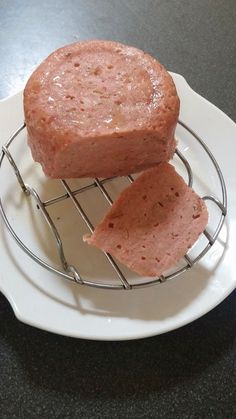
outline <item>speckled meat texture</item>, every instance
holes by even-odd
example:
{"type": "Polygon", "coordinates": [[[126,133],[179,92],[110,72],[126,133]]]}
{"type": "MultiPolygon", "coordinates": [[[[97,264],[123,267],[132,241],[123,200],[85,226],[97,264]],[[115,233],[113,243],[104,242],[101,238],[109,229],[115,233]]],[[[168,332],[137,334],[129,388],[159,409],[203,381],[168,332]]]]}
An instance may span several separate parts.
{"type": "Polygon", "coordinates": [[[88,243],[110,253],[132,270],[144,276],[158,276],[173,266],[182,258],[204,230],[208,220],[208,213],[204,202],[192,189],[187,186],[182,177],[178,175],[173,166],[167,163],[162,163],[157,166],[147,170],[137,178],[133,184],[124,190],[105,217],[96,228],[92,236],[85,236],[84,240],[88,243]]]}
{"type": "Polygon", "coordinates": [[[36,70],[29,79],[24,91],[24,107],[28,136],[28,141],[34,159],[41,164],[46,175],[53,178],[98,177],[125,175],[143,170],[163,161],[167,161],[172,157],[175,147],[174,133],[179,113],[179,101],[172,78],[160,63],[149,55],[138,49],[109,41],[89,41],[75,43],[59,49],[50,55],[36,70]]]}

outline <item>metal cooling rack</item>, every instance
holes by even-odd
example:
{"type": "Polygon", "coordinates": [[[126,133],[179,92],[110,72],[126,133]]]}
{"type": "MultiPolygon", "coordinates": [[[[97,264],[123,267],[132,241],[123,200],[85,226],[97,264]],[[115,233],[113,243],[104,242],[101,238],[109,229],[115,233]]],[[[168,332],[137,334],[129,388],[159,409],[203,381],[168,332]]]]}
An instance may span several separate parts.
{"type": "MultiPolygon", "coordinates": [[[[4,158],[7,159],[16,175],[19,185],[26,197],[32,197],[35,201],[38,209],[40,209],[53,234],[62,268],[61,270],[45,262],[30,250],[17,235],[8,218],[3,205],[1,197],[0,200],[0,209],[1,215],[9,232],[24,252],[30,256],[33,260],[46,269],[68,280],[84,285],[101,288],[117,290],[123,289],[127,290],[159,284],[176,277],[189,269],[201,259],[209,250],[215,242],[223,225],[227,210],[227,196],[224,178],[217,162],[205,143],[194,131],[181,121],[179,123],[200,145],[207,154],[212,162],[219,180],[221,188],[222,198],[220,199],[212,195],[206,195],[202,197],[205,201],[212,201],[220,210],[219,220],[214,232],[209,232],[206,228],[203,233],[207,239],[207,243],[197,256],[193,258],[188,253],[184,256],[185,264],[182,268],[178,268],[172,273],[158,277],[154,279],[132,284],[124,274],[111,255],[104,252],[108,262],[112,267],[118,279],[118,283],[102,283],[83,279],[79,273],[79,269],[68,262],[64,252],[62,240],[55,225],[46,208],[69,198],[78,211],[78,215],[82,218],[90,231],[94,232],[94,227],[87,215],[81,206],[78,198],[80,194],[90,189],[98,189],[111,206],[113,202],[106,189],[106,185],[116,179],[112,177],[100,180],[96,177],[89,185],[73,190],[65,180],[61,180],[65,193],[61,195],[55,196],[44,202],[41,199],[35,188],[25,183],[14,159],[10,151],[10,146],[22,130],[26,129],[23,123],[2,148],[2,152],[0,158],[0,169],[4,158]]],[[[185,167],[188,175],[188,184],[191,188],[193,181],[193,175],[191,167],[187,160],[177,148],[176,150],[176,156],[181,160],[185,167]]],[[[126,178],[131,184],[134,180],[131,175],[126,178]]]]}

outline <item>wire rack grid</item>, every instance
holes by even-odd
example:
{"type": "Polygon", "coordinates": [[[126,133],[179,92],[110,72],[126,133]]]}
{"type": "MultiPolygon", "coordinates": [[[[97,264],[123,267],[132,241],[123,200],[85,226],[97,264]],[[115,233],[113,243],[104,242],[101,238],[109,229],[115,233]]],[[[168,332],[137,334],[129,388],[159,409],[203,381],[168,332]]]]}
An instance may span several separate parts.
{"type": "MultiPolygon", "coordinates": [[[[7,216],[1,197],[0,198],[0,212],[3,220],[8,230],[21,249],[36,262],[47,270],[59,275],[65,279],[84,285],[100,288],[116,290],[128,290],[150,286],[163,283],[176,277],[193,267],[209,250],[215,242],[222,228],[225,218],[227,210],[227,194],[224,179],[218,163],[204,141],[189,127],[183,122],[179,121],[179,123],[198,143],[211,160],[220,184],[222,198],[220,199],[212,195],[204,195],[202,199],[213,202],[220,210],[220,216],[216,227],[213,233],[206,228],[203,233],[207,239],[207,243],[197,256],[191,258],[188,253],[184,257],[185,263],[183,267],[177,268],[172,273],[149,280],[144,280],[137,283],[131,283],[113,258],[109,253],[104,252],[108,262],[112,267],[118,279],[117,283],[110,282],[110,283],[99,282],[85,279],[80,275],[78,267],[70,264],[67,259],[59,232],[47,209],[48,207],[67,199],[71,200],[79,215],[92,233],[94,231],[94,227],[88,216],[82,207],[79,201],[79,195],[88,190],[95,188],[99,190],[106,201],[112,206],[113,202],[105,186],[116,178],[112,177],[104,179],[95,178],[92,182],[85,186],[74,190],[70,187],[67,181],[62,179],[61,182],[65,192],[60,195],[54,196],[43,202],[35,188],[25,183],[18,167],[10,151],[12,143],[25,128],[25,123],[21,125],[2,148],[2,152],[0,158],[0,170],[4,159],[7,159],[14,171],[20,187],[26,197],[32,197],[36,203],[37,207],[41,212],[45,220],[49,226],[54,237],[62,269],[58,269],[40,258],[27,247],[16,233],[7,216]]],[[[183,163],[187,172],[188,178],[188,184],[191,188],[193,181],[193,172],[190,164],[183,154],[177,148],[175,154],[183,163]]],[[[127,179],[131,184],[134,180],[132,175],[128,175],[127,179]]]]}

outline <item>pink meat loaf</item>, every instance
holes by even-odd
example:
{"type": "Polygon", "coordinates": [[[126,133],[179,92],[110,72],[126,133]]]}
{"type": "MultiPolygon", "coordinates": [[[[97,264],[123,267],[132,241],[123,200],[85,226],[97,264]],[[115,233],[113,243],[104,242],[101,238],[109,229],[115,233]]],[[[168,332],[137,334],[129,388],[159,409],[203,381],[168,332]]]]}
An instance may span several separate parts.
{"type": "Polygon", "coordinates": [[[114,255],[117,259],[134,271],[145,276],[158,276],[173,266],[182,258],[204,230],[208,220],[208,213],[204,202],[192,189],[187,186],[181,176],[177,174],[173,166],[167,163],[161,163],[155,167],[147,170],[137,178],[133,184],[123,191],[106,216],[96,228],[92,236],[83,238],[86,242],[114,255]]]}
{"type": "Polygon", "coordinates": [[[149,55],[138,49],[109,41],[88,41],[75,43],[59,49],[50,55],[36,70],[29,79],[24,91],[24,106],[25,118],[28,134],[28,141],[34,160],[41,164],[46,175],[53,178],[98,177],[125,175],[143,170],[163,161],[167,161],[172,157],[175,147],[174,134],[179,112],[179,100],[172,78],[160,63],[149,55]]]}

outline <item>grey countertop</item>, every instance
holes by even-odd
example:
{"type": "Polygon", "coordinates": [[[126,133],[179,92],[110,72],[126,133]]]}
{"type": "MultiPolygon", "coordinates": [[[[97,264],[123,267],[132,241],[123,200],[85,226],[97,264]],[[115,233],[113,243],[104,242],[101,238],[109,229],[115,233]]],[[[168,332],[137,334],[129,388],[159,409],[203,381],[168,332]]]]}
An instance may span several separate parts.
{"type": "MultiPolygon", "coordinates": [[[[143,340],[128,342],[95,342],[72,339],[47,333],[22,324],[14,317],[12,310],[6,299],[0,293],[0,419],[11,418],[165,418],[236,418],[236,371],[235,367],[236,349],[236,293],[234,292],[214,310],[195,322],[174,332],[143,340]]],[[[236,120],[235,92],[236,78],[236,0],[88,0],[29,1],[23,0],[0,0],[0,99],[12,94],[23,87],[28,76],[41,60],[57,47],[77,40],[94,38],[113,39],[136,46],[153,54],[170,70],[182,74],[193,88],[236,120]]]]}

